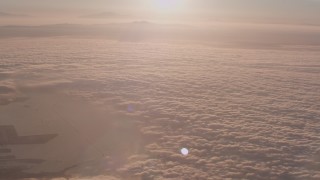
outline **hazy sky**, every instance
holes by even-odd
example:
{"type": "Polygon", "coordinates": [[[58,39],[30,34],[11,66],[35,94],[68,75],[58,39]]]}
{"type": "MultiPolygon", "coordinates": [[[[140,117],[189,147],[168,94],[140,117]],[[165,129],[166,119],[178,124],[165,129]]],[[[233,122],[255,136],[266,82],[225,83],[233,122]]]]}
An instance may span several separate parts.
{"type": "Polygon", "coordinates": [[[0,0],[0,19],[1,24],[18,24],[21,22],[39,23],[40,24],[81,22],[86,23],[106,22],[111,19],[158,20],[169,21],[169,20],[194,22],[227,21],[243,21],[267,23],[284,23],[307,24],[318,24],[320,21],[320,0],[9,0],[0,0]]]}

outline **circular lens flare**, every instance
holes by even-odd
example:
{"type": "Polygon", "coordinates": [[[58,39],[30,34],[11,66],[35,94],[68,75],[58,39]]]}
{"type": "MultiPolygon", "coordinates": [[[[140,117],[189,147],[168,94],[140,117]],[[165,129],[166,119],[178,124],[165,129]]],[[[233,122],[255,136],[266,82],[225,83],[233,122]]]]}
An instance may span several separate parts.
{"type": "Polygon", "coordinates": [[[187,156],[189,154],[189,150],[186,148],[182,148],[181,150],[181,154],[185,156],[187,156]]]}

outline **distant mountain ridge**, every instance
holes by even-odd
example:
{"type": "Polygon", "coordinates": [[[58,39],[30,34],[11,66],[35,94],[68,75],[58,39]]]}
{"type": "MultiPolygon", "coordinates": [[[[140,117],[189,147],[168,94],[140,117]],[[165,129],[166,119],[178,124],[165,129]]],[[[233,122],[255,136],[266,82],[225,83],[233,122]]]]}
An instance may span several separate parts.
{"type": "Polygon", "coordinates": [[[28,15],[21,14],[17,14],[9,13],[1,11],[0,14],[0,18],[3,17],[28,17],[28,15]]]}
{"type": "Polygon", "coordinates": [[[85,38],[100,38],[112,40],[135,42],[155,41],[166,42],[181,42],[207,44],[230,47],[264,48],[279,49],[292,46],[297,47],[320,47],[320,26],[299,26],[289,25],[267,24],[218,23],[208,26],[194,26],[186,24],[161,24],[143,20],[141,21],[134,21],[122,23],[94,24],[89,25],[81,24],[58,24],[31,26],[18,26],[14,25],[6,26],[0,26],[0,38],[25,37],[62,37],[85,38]]]}

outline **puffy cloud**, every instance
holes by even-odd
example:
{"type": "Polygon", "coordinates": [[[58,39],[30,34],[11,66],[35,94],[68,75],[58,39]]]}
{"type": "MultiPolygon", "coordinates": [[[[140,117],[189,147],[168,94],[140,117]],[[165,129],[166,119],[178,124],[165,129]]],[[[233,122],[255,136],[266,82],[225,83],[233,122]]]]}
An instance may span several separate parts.
{"type": "MultiPolygon", "coordinates": [[[[319,179],[319,104],[320,100],[318,79],[320,53],[316,52],[307,52],[237,49],[217,49],[208,46],[141,43],[112,42],[101,40],[88,40],[71,39],[67,41],[59,39],[45,40],[32,40],[37,42],[34,47],[24,46],[31,40],[9,40],[14,46],[4,46],[3,50],[6,54],[13,53],[13,57],[5,59],[5,63],[23,64],[23,68],[17,68],[13,74],[2,76],[6,84],[1,84],[0,91],[4,94],[25,94],[28,98],[28,93],[33,92],[40,98],[40,93],[49,94],[55,92],[71,94],[97,104],[99,109],[109,114],[100,116],[102,122],[107,117],[115,120],[110,128],[92,123],[98,116],[82,115],[89,113],[84,107],[69,105],[75,113],[66,113],[66,102],[58,98],[54,101],[69,118],[89,129],[107,130],[111,133],[98,139],[95,145],[106,149],[108,158],[97,158],[67,172],[74,178],[89,178],[151,179],[319,179]],[[180,153],[181,148],[188,148],[189,153],[186,157],[180,153]],[[103,142],[107,142],[115,146],[102,146],[103,142]],[[47,53],[39,55],[38,51],[47,53]],[[95,168],[97,172],[90,174],[95,168]],[[13,78],[15,83],[9,83],[13,78]]],[[[12,70],[10,66],[1,67],[4,71],[12,70]]],[[[30,96],[30,101],[38,98],[30,96]]]]}

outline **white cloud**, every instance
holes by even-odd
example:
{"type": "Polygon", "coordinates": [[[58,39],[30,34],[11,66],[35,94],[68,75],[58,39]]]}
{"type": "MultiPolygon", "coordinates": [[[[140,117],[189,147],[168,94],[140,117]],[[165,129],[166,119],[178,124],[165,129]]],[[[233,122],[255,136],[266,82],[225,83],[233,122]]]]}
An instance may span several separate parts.
{"type": "MultiPolygon", "coordinates": [[[[76,125],[84,133],[81,137],[99,137],[94,146],[107,153],[105,158],[97,158],[67,172],[74,178],[111,178],[123,179],[130,177],[156,179],[228,179],[315,179],[319,178],[319,101],[319,51],[292,51],[245,49],[218,49],[209,46],[190,44],[143,43],[121,42],[92,39],[38,39],[9,39],[1,43],[6,45],[0,51],[7,56],[2,62],[6,66],[0,66],[3,72],[14,72],[2,76],[1,80],[7,84],[0,84],[4,93],[21,94],[30,99],[22,103],[13,103],[0,106],[4,108],[16,108],[31,121],[18,121],[27,125],[32,121],[38,122],[42,120],[32,107],[37,106],[45,115],[54,101],[56,111],[76,125]],[[106,118],[115,119],[113,126],[100,125],[106,118]],[[183,146],[189,149],[188,157],[181,155],[180,150],[183,146]],[[69,100],[64,96],[55,96],[57,92],[69,94],[74,101],[69,100]],[[106,136],[95,135],[97,129],[101,132],[108,132],[106,136]],[[79,96],[91,102],[78,101],[79,96]],[[103,112],[101,116],[96,112],[96,108],[103,112]],[[134,107],[128,113],[128,104],[134,107]],[[29,103],[29,109],[22,106],[29,103]],[[90,105],[95,102],[98,106],[90,105]]],[[[92,153],[93,148],[82,146],[77,149],[92,153]]],[[[4,112],[0,116],[16,117],[17,113],[4,112]]],[[[54,118],[45,116],[47,122],[54,124],[54,118]]],[[[15,121],[19,120],[6,118],[6,122],[15,121]]]]}

